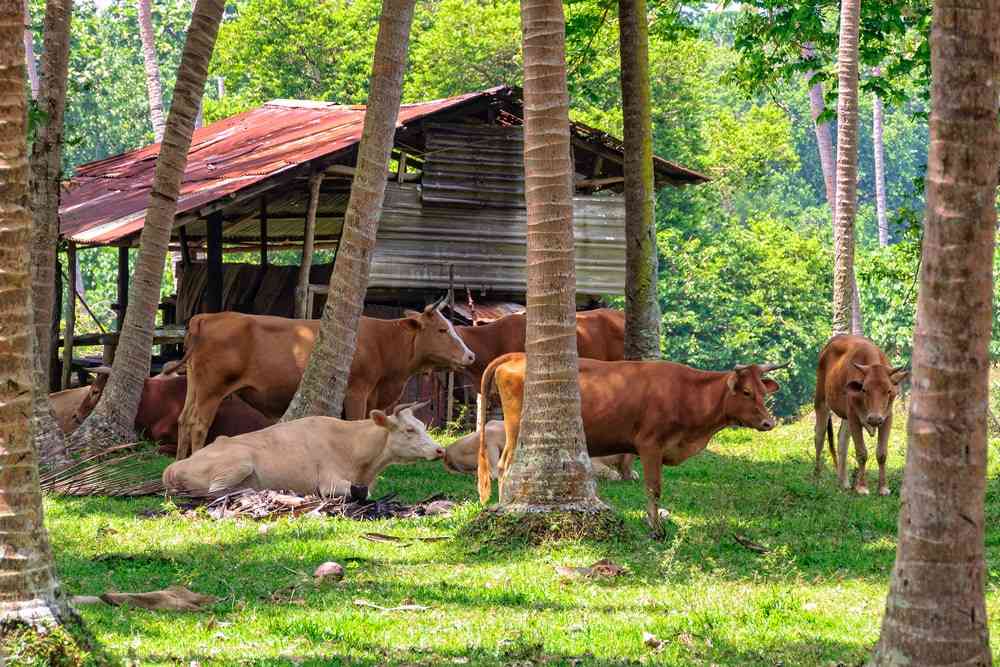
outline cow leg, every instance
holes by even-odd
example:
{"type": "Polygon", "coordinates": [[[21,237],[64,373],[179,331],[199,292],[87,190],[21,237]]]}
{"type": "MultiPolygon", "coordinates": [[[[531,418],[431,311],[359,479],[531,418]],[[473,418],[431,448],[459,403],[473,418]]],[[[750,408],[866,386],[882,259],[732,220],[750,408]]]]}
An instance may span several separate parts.
{"type": "Polygon", "coordinates": [[[350,420],[363,420],[368,418],[369,414],[366,410],[368,406],[368,393],[367,389],[361,390],[355,388],[349,390],[344,401],[344,411],[345,419],[350,420]]]}
{"type": "MultiPolygon", "coordinates": [[[[194,404],[195,412],[188,416],[187,426],[189,437],[188,444],[191,456],[204,447],[206,442],[208,433],[222,400],[214,398],[194,404]]],[[[181,448],[179,443],[177,460],[181,459],[181,448]]]]}
{"type": "Polygon", "coordinates": [[[849,418],[849,424],[855,447],[855,451],[858,467],[857,476],[854,485],[855,492],[862,495],[868,495],[866,467],[868,455],[863,436],[863,429],[860,422],[856,417],[849,418]]]}
{"type": "Polygon", "coordinates": [[[841,420],[840,426],[838,432],[838,459],[837,463],[838,469],[838,478],[840,486],[845,490],[850,490],[850,482],[848,478],[848,459],[847,455],[848,451],[849,438],[848,417],[841,420]]]}
{"type": "Polygon", "coordinates": [[[504,423],[505,433],[505,445],[503,451],[500,455],[497,470],[497,477],[501,485],[512,462],[519,435],[520,421],[520,415],[514,416],[513,415],[509,418],[505,415],[504,423]]]}
{"type": "Polygon", "coordinates": [[[814,475],[818,478],[822,472],[823,466],[823,457],[824,443],[830,418],[830,409],[824,402],[817,406],[815,412],[816,419],[814,436],[815,452],[815,462],[814,475]]]}
{"type": "Polygon", "coordinates": [[[892,421],[891,411],[883,423],[879,426],[876,456],[879,468],[879,478],[878,489],[879,495],[886,496],[891,493],[886,481],[886,467],[888,447],[888,442],[891,431],[892,421]]]}
{"type": "Polygon", "coordinates": [[[639,455],[642,466],[643,476],[645,483],[647,499],[647,519],[654,538],[661,538],[665,535],[659,512],[659,506],[661,495],[662,455],[657,447],[639,449],[639,455]]]}
{"type": "Polygon", "coordinates": [[[625,454],[621,456],[618,467],[621,478],[624,481],[631,481],[637,479],[637,476],[634,470],[635,455],[631,454],[625,454]]]}

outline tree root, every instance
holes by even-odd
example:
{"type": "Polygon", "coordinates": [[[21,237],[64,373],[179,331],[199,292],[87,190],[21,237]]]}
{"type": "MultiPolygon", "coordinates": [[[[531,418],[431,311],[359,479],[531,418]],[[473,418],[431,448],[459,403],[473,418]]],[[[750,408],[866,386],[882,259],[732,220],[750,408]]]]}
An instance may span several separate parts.
{"type": "Polygon", "coordinates": [[[70,667],[102,667],[122,664],[106,652],[87,630],[77,615],[71,611],[59,625],[43,625],[36,627],[21,621],[0,622],[0,663],[12,667],[33,666],[70,667]]]}
{"type": "Polygon", "coordinates": [[[518,543],[534,545],[563,540],[579,540],[603,542],[616,540],[625,532],[624,519],[605,506],[598,506],[581,509],[551,508],[540,507],[536,508],[493,506],[485,509],[459,533],[462,538],[501,546],[518,543]]]}

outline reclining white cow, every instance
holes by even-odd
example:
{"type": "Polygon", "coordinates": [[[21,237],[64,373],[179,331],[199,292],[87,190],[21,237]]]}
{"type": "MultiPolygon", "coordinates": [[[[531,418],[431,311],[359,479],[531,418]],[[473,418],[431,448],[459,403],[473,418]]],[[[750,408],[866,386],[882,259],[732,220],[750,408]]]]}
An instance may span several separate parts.
{"type": "Polygon", "coordinates": [[[262,430],[234,437],[221,437],[189,458],[170,464],[161,476],[168,492],[188,493],[193,495],[243,489],[275,489],[326,496],[348,496],[352,485],[372,488],[379,473],[391,464],[440,459],[445,451],[429,437],[424,424],[413,416],[413,411],[424,404],[398,406],[391,415],[372,409],[369,420],[345,421],[330,417],[311,417],[277,424],[262,430]]]}

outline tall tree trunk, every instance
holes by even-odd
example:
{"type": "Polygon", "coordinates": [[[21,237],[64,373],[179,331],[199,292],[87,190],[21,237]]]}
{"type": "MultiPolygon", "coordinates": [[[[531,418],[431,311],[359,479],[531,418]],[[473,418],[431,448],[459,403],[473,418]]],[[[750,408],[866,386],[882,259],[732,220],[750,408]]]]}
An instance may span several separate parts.
{"type": "Polygon", "coordinates": [[[856,188],[857,173],[858,99],[858,39],[860,0],[841,0],[840,35],[838,54],[838,115],[836,198],[834,225],[834,256],[833,327],[834,333],[850,333],[852,329],[852,300],[854,296],[854,228],[857,195],[856,188]]]}
{"type": "Polygon", "coordinates": [[[31,413],[33,388],[32,279],[30,268],[31,210],[28,190],[29,168],[26,141],[27,134],[23,38],[25,5],[19,0],[4,0],[0,5],[0,249],[0,293],[4,294],[0,302],[0,545],[0,638],[7,624],[23,622],[37,627],[57,623],[68,611],[60,594],[51,550],[44,526],[42,500],[38,482],[37,457],[32,441],[31,413]]]}
{"type": "Polygon", "coordinates": [[[97,407],[70,438],[71,448],[100,448],[134,439],[133,426],[143,385],[149,373],[153,335],[167,250],[175,216],[181,181],[186,167],[195,118],[204,88],[208,68],[225,4],[224,0],[197,0],[193,13],[180,63],[163,141],[158,156],[150,201],[140,239],[139,254],[129,294],[129,302],[113,365],[113,371],[97,407]]]}
{"type": "MultiPolygon", "coordinates": [[[[809,92],[811,112],[825,187],[827,201],[830,208],[832,217],[835,217],[836,207],[836,190],[835,157],[830,122],[820,122],[819,118],[825,109],[825,104],[822,83],[818,81],[810,86],[809,92]]],[[[802,50],[803,58],[808,61],[813,60],[815,56],[814,48],[811,43],[807,43],[802,50]]],[[[811,70],[805,74],[807,82],[812,80],[816,72],[811,70]]]]}
{"type": "Polygon", "coordinates": [[[162,143],[165,126],[161,79],[151,12],[151,0],[137,0],[139,26],[146,77],[146,84],[149,106],[149,113],[156,141],[162,143]]]}
{"type": "MultiPolygon", "coordinates": [[[[887,246],[889,242],[889,234],[886,205],[883,127],[883,101],[876,93],[873,97],[873,144],[875,179],[877,222],[879,243],[882,246],[887,246]]],[[[880,68],[876,68],[872,73],[876,76],[881,76],[880,68]]]]}
{"type": "Polygon", "coordinates": [[[33,36],[31,31],[30,16],[30,6],[28,0],[24,0],[24,32],[23,39],[27,73],[31,92],[31,96],[33,100],[37,100],[39,93],[39,81],[33,44],[33,36]]]}
{"type": "Polygon", "coordinates": [[[1000,6],[987,0],[935,0],[931,41],[932,89],[929,156],[926,184],[927,204],[912,362],[913,388],[908,427],[908,444],[898,524],[898,545],[880,637],[873,661],[874,665],[991,665],[986,609],[984,548],[989,354],[996,218],[995,201],[1000,144],[996,74],[1000,69],[1000,6]]]}
{"type": "Polygon", "coordinates": [[[516,456],[501,483],[500,503],[506,511],[595,511],[605,508],[597,497],[580,416],[575,308],[575,251],[572,214],[573,164],[570,151],[569,114],[565,53],[565,22],[561,0],[521,0],[524,70],[524,161],[527,214],[527,305],[525,403],[516,456]]]}
{"type": "Polygon", "coordinates": [[[329,292],[316,342],[299,388],[282,419],[286,421],[312,415],[340,415],[342,409],[368,282],[370,267],[385,190],[399,109],[415,0],[384,0],[375,49],[370,89],[356,171],[344,220],[342,235],[329,285],[329,292]]]}
{"type": "Polygon", "coordinates": [[[626,258],[625,359],[660,359],[660,311],[657,286],[658,269],[655,219],[654,215],[655,197],[653,163],[647,20],[645,0],[619,0],[621,71],[621,84],[623,107],[625,158],[626,258]]]}
{"type": "Polygon", "coordinates": [[[33,412],[35,424],[34,436],[43,464],[63,458],[66,449],[63,435],[52,415],[47,396],[51,374],[51,338],[56,286],[55,276],[59,225],[58,213],[62,178],[62,154],[68,69],[70,24],[72,11],[72,0],[47,0],[44,20],[43,49],[38,106],[44,115],[44,120],[38,128],[31,154],[31,174],[30,187],[33,209],[33,221],[31,251],[33,286],[33,314],[35,334],[35,388],[33,412]]]}

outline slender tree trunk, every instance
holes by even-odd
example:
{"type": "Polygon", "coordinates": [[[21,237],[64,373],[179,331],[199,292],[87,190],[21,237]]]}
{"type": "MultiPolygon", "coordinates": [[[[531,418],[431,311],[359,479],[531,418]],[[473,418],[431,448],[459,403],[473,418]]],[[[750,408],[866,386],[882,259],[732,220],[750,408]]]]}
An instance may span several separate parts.
{"type": "Polygon", "coordinates": [[[856,210],[858,91],[858,39],[860,0],[842,0],[840,18],[840,37],[838,55],[838,121],[836,202],[834,224],[834,258],[833,327],[834,333],[849,333],[852,329],[852,300],[854,296],[854,225],[856,210]]]}
{"type": "MultiPolygon", "coordinates": [[[[809,91],[811,114],[814,123],[814,127],[828,204],[833,218],[835,217],[836,207],[836,191],[835,156],[831,130],[829,122],[822,122],[818,120],[825,109],[825,104],[822,83],[817,82],[811,86],[809,91]]],[[[803,47],[802,54],[804,59],[808,61],[815,59],[814,47],[808,43],[803,47]]],[[[805,74],[807,82],[812,80],[816,72],[811,70],[805,74]]]]}
{"type": "Polygon", "coordinates": [[[33,36],[31,31],[30,18],[30,8],[28,0],[24,0],[24,49],[27,73],[31,92],[31,96],[33,100],[37,100],[39,93],[39,81],[33,45],[33,36]]]}
{"type": "Polygon", "coordinates": [[[133,426],[143,385],[149,373],[153,335],[167,250],[174,220],[182,177],[186,166],[197,109],[203,92],[209,64],[225,4],[224,0],[196,0],[182,55],[163,140],[157,162],[150,201],[140,239],[139,257],[134,272],[127,310],[113,365],[113,371],[97,407],[70,438],[71,448],[100,448],[134,439],[133,426]]]}
{"type": "Polygon", "coordinates": [[[61,191],[63,131],[68,72],[70,24],[73,0],[47,0],[44,22],[43,49],[38,105],[45,119],[37,130],[31,153],[31,171],[30,190],[32,195],[33,217],[31,252],[32,261],[35,350],[34,438],[43,463],[61,460],[66,452],[63,435],[51,413],[47,397],[51,374],[52,327],[56,286],[55,276],[59,225],[58,211],[61,191]]]}
{"type": "Polygon", "coordinates": [[[316,219],[321,187],[324,177],[323,172],[311,175],[309,182],[309,189],[310,193],[305,224],[302,255],[299,270],[298,283],[296,294],[295,314],[297,318],[308,319],[312,317],[312,312],[307,312],[308,292],[313,255],[316,219]]]}
{"type": "Polygon", "coordinates": [[[527,215],[527,304],[525,404],[516,455],[501,484],[500,503],[506,511],[597,511],[605,508],[597,497],[580,416],[575,308],[575,251],[572,214],[573,164],[570,151],[569,114],[565,53],[565,22],[561,0],[521,0],[524,65],[524,160],[527,215]]]}
{"type": "Polygon", "coordinates": [[[984,548],[989,354],[996,218],[995,201],[1000,143],[996,82],[1000,64],[1000,6],[988,0],[935,0],[931,40],[932,94],[929,159],[926,182],[927,204],[912,362],[913,388],[908,427],[908,445],[898,525],[898,545],[880,637],[873,660],[874,665],[991,665],[986,609],[984,548]]]}
{"type": "MultiPolygon", "coordinates": [[[[877,93],[873,98],[873,144],[875,177],[876,205],[879,246],[887,246],[889,242],[889,234],[886,205],[883,127],[883,101],[877,93]]],[[[880,76],[880,68],[875,68],[873,75],[880,76]]]]}
{"type": "Polygon", "coordinates": [[[146,77],[146,84],[149,106],[150,117],[155,137],[157,142],[162,142],[165,128],[161,79],[152,20],[151,7],[151,0],[137,0],[139,26],[146,77]]]}
{"type": "Polygon", "coordinates": [[[25,5],[19,0],[0,1],[0,249],[0,362],[0,509],[0,638],[7,624],[22,622],[38,627],[57,623],[69,612],[60,594],[52,554],[44,524],[36,454],[32,441],[31,415],[33,402],[32,281],[30,262],[32,223],[28,188],[29,170],[26,141],[27,134],[23,38],[25,5]]]}
{"type": "Polygon", "coordinates": [[[371,260],[388,174],[388,168],[401,98],[415,0],[384,0],[374,55],[371,83],[356,171],[344,220],[342,237],[338,249],[317,339],[299,388],[282,419],[286,421],[312,415],[340,415],[343,404],[367,287],[371,260]]]}

